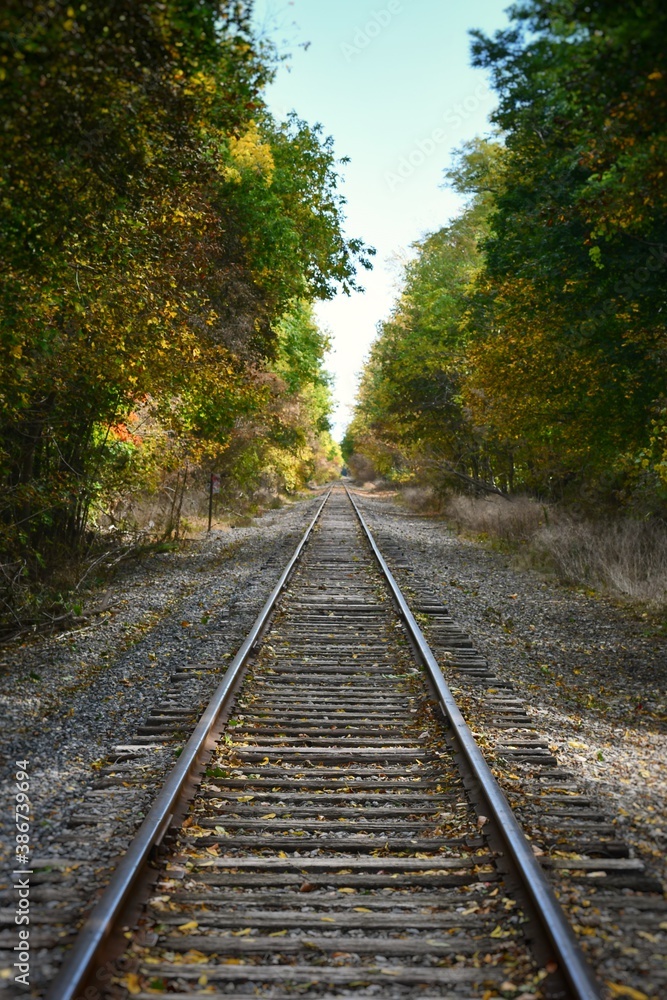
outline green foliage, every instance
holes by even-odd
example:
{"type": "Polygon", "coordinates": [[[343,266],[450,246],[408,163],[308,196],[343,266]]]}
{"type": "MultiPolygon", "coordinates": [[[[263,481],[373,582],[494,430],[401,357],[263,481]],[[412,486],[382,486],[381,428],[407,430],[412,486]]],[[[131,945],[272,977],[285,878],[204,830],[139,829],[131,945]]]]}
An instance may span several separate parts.
{"type": "Polygon", "coordinates": [[[667,24],[664,6],[650,0],[628,5],[530,1],[514,8],[514,27],[489,39],[477,34],[472,48],[476,63],[492,70],[500,98],[496,121],[506,134],[505,185],[495,198],[491,237],[485,242],[486,281],[479,291],[486,315],[473,360],[475,396],[468,397],[477,418],[491,423],[495,433],[514,439],[525,456],[526,479],[540,489],[559,489],[628,472],[628,459],[647,447],[652,416],[664,405],[666,221],[664,184],[667,71],[663,41],[667,24]]]}
{"type": "Polygon", "coordinates": [[[380,473],[401,478],[407,468],[422,474],[479,476],[488,462],[482,436],[471,423],[462,396],[462,387],[467,375],[469,332],[464,322],[469,307],[470,293],[483,262],[477,247],[488,231],[489,185],[500,175],[500,146],[478,140],[461,151],[457,170],[451,173],[463,187],[473,172],[479,185],[462,217],[415,245],[416,257],[406,266],[403,292],[389,320],[383,323],[362,378],[356,413],[346,439],[344,453],[348,459],[355,449],[367,452],[380,473]]]}
{"type": "Polygon", "coordinates": [[[484,486],[529,489],[543,496],[577,499],[606,496],[646,511],[663,509],[667,496],[665,434],[667,330],[664,274],[667,267],[666,159],[667,73],[664,39],[667,32],[667,10],[656,0],[643,0],[631,5],[555,0],[524,0],[511,9],[512,26],[490,38],[473,32],[473,62],[491,71],[500,100],[494,119],[503,136],[503,146],[477,141],[462,150],[449,182],[471,200],[461,219],[419,244],[417,260],[406,271],[406,290],[374,348],[364,378],[351,434],[369,453],[383,447],[385,464],[422,470],[433,463],[484,486]],[[447,248],[459,245],[466,225],[472,229],[470,241],[448,257],[447,248]]]}
{"type": "Polygon", "coordinates": [[[355,287],[355,266],[368,266],[371,250],[342,236],[342,206],[331,139],[296,118],[279,124],[268,114],[261,92],[273,73],[275,55],[253,39],[249,3],[213,0],[111,0],[75,6],[41,0],[8,0],[0,12],[0,251],[4,264],[0,285],[0,558],[37,573],[80,544],[92,514],[122,491],[149,488],[166,471],[241,448],[249,433],[280,439],[278,447],[302,457],[325,427],[329,404],[314,331],[282,350],[279,322],[297,300],[331,296],[335,286],[355,287]],[[301,423],[280,416],[280,395],[299,401],[301,423]],[[132,432],[132,413],[139,413],[143,430],[132,432]]]}

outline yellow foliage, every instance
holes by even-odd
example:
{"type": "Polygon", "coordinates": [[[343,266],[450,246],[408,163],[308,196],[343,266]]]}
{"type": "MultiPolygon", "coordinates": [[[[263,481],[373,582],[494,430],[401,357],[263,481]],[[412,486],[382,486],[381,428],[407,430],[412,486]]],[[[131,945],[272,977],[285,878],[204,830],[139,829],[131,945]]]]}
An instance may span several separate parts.
{"type": "Polygon", "coordinates": [[[234,165],[221,168],[223,175],[226,179],[235,183],[241,183],[245,172],[257,174],[263,177],[268,187],[271,185],[275,168],[274,161],[270,145],[262,140],[258,127],[255,122],[251,122],[245,132],[239,138],[232,136],[229,140],[229,149],[234,165]]]}

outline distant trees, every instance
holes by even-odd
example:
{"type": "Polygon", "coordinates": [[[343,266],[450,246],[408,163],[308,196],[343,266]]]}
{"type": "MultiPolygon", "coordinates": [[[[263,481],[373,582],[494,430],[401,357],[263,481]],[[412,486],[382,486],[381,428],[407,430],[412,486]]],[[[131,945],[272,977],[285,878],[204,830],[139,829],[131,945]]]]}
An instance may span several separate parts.
{"type": "Polygon", "coordinates": [[[502,146],[475,144],[465,151],[450,178],[470,199],[462,218],[417,245],[417,260],[408,267],[404,293],[373,350],[363,381],[351,435],[360,447],[385,453],[386,463],[418,469],[439,455],[441,469],[462,473],[486,485],[532,490],[546,497],[602,495],[655,511],[667,504],[667,341],[666,320],[667,230],[665,177],[667,169],[667,71],[664,40],[667,35],[667,10],[652,0],[626,5],[604,2],[527,0],[513,8],[512,27],[489,38],[474,32],[473,60],[491,71],[500,102],[494,119],[503,136],[502,146]],[[412,392],[405,393],[408,366],[400,364],[401,351],[412,356],[412,392]],[[456,252],[456,240],[474,225],[471,241],[456,252]],[[416,303],[440,303],[440,312],[425,313],[416,303]],[[449,251],[433,256],[438,245],[449,251]]]}
{"type": "Polygon", "coordinates": [[[327,389],[322,370],[325,341],[312,325],[308,302],[331,295],[335,286],[354,287],[356,266],[370,266],[366,247],[341,235],[342,207],[331,140],[296,117],[277,123],[267,110],[261,93],[272,72],[273,54],[256,44],[250,26],[250,4],[215,0],[112,0],[71,6],[39,0],[7,0],[0,12],[0,348],[0,560],[36,572],[79,544],[93,512],[117,491],[157,481],[161,471],[214,455],[242,475],[242,450],[260,453],[295,485],[310,473],[317,448],[332,446],[326,438],[327,389]]]}

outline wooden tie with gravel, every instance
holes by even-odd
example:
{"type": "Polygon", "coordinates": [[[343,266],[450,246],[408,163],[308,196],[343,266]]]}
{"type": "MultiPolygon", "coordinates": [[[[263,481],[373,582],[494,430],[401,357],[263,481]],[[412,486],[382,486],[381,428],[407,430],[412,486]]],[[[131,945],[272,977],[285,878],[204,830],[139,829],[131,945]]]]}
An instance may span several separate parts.
{"type": "MultiPolygon", "coordinates": [[[[507,681],[494,674],[433,592],[423,585],[401,546],[379,534],[382,547],[412,601],[410,611],[363,519],[342,490],[332,491],[283,576],[267,629],[261,616],[220,685],[236,700],[183,820],[173,823],[162,844],[149,902],[126,929],[127,948],[113,967],[106,964],[101,996],[267,998],[368,996],[528,1000],[612,997],[657,998],[666,981],[658,952],[665,906],[659,886],[616,834],[613,824],[586,798],[531,722],[529,711],[507,681]],[[412,613],[417,615],[456,692],[456,704],[412,613]],[[577,935],[605,986],[597,984],[578,948],[577,935]],[[495,785],[484,756],[516,812],[512,815],[495,785]],[[625,984],[625,975],[647,987],[647,993],[625,984]],[[475,729],[477,747],[458,709],[475,729]]],[[[66,969],[49,1000],[78,996],[66,969]]]]}
{"type": "Polygon", "coordinates": [[[186,821],[176,835],[153,896],[119,968],[117,989],[147,1000],[161,991],[173,996],[271,997],[324,996],[458,997],[538,996],[547,971],[539,968],[529,951],[521,909],[498,871],[445,740],[427,685],[344,494],[334,494],[241,690],[225,736],[217,748],[186,821]]]}

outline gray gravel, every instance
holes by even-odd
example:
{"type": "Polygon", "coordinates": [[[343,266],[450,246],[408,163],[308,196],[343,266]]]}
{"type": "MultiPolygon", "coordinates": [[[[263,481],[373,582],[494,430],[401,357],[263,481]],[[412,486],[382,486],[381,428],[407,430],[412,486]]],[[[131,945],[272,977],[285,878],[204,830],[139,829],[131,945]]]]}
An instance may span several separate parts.
{"type": "MultiPolygon", "coordinates": [[[[9,803],[13,794],[14,761],[26,758],[30,761],[33,848],[38,858],[60,852],[61,835],[96,773],[95,766],[113,746],[130,739],[134,730],[168,691],[170,672],[183,661],[218,661],[222,668],[238,648],[319,503],[317,497],[303,501],[265,515],[251,527],[221,530],[180,550],[141,558],[122,567],[104,593],[91,594],[82,611],[94,617],[71,632],[4,647],[0,661],[0,700],[3,722],[0,750],[8,778],[2,785],[2,797],[9,803]]],[[[0,818],[0,840],[3,860],[13,848],[13,818],[7,807],[0,818]]],[[[173,750],[164,761],[165,771],[173,760],[173,750]]]]}

